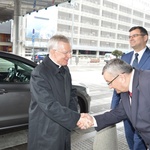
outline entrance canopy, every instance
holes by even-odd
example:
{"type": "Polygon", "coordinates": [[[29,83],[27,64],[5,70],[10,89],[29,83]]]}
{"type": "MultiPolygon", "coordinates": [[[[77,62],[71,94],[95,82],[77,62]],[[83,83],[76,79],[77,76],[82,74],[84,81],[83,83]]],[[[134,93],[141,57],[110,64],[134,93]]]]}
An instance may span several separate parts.
{"type": "Polygon", "coordinates": [[[17,16],[23,16],[29,13],[29,14],[34,11],[37,11],[44,8],[46,9],[48,7],[55,5],[57,6],[58,4],[69,1],[71,0],[0,0],[0,23],[10,20],[10,19],[14,19],[15,11],[17,16]]]}

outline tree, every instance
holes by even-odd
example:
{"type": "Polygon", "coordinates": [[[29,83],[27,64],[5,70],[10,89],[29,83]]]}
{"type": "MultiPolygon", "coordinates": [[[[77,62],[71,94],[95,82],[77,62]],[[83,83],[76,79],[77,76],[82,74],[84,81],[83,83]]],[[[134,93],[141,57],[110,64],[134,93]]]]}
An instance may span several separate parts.
{"type": "Polygon", "coordinates": [[[118,50],[115,50],[111,53],[115,56],[117,57],[115,58],[118,58],[122,56],[123,52],[118,50]]]}

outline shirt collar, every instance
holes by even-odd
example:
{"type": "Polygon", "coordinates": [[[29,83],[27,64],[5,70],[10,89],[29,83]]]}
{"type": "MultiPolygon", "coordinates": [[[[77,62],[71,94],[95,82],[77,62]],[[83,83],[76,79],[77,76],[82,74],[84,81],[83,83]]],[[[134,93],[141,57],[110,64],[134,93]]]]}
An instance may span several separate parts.
{"type": "Polygon", "coordinates": [[[132,90],[133,78],[135,70],[133,68],[133,72],[132,70],[130,81],[129,86],[129,90],[132,94],[132,90]]]}

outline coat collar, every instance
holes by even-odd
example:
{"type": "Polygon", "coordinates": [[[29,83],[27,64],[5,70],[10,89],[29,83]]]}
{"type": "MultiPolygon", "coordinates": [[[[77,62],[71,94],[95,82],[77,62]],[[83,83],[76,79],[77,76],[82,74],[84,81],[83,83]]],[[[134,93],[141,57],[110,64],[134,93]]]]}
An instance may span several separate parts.
{"type": "MultiPolygon", "coordinates": [[[[49,70],[55,75],[59,73],[60,72],[60,68],[59,65],[55,64],[49,57],[49,55],[47,55],[44,59],[42,63],[47,67],[47,70],[49,70]]],[[[63,67],[65,70],[66,72],[68,69],[68,67],[67,66],[63,66],[63,67]]]]}
{"type": "Polygon", "coordinates": [[[59,66],[54,63],[49,57],[49,55],[47,55],[44,59],[42,63],[46,66],[48,70],[52,71],[52,73],[57,74],[59,71],[59,66]]]}

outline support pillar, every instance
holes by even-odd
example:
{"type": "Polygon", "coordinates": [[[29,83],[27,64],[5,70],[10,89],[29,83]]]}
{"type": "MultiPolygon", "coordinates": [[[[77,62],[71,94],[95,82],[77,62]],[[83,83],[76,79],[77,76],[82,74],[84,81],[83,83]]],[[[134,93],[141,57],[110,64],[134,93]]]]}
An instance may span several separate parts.
{"type": "Polygon", "coordinates": [[[13,29],[13,53],[18,55],[22,55],[22,51],[21,47],[22,39],[21,41],[22,37],[21,30],[22,23],[21,8],[21,0],[14,0],[14,14],[13,29]]]}
{"type": "Polygon", "coordinates": [[[112,126],[105,128],[104,129],[99,131],[100,132],[97,132],[94,139],[93,150],[118,150],[118,143],[117,136],[116,125],[115,125],[113,126],[112,126]]]}

